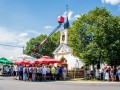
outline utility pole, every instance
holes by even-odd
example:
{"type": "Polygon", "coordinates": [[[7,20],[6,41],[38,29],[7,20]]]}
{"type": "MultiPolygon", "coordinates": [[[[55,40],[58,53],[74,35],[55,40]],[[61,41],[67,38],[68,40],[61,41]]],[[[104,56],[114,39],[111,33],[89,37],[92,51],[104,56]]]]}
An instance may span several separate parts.
{"type": "Polygon", "coordinates": [[[23,47],[23,55],[24,53],[24,45],[23,47]]]}

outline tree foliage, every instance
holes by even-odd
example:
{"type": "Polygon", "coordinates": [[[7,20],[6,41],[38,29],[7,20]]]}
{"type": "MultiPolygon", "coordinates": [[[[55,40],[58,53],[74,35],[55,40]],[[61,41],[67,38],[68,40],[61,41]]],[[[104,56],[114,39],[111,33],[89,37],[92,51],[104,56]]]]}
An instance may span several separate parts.
{"type": "Polygon", "coordinates": [[[73,49],[73,52],[74,54],[82,59],[84,63],[89,64],[90,64],[94,61],[96,64],[99,61],[104,62],[111,63],[115,61],[116,61],[117,64],[119,61],[120,55],[120,17],[118,16],[111,15],[111,13],[104,8],[94,8],[96,9],[92,10],[86,14],[83,14],[82,16],[72,23],[72,25],[69,29],[69,47],[70,45],[73,49]]]}
{"type": "Polygon", "coordinates": [[[58,32],[54,34],[41,46],[43,47],[38,48],[36,52],[37,53],[39,54],[37,55],[36,55],[33,53],[32,53],[37,47],[47,36],[48,35],[45,35],[41,34],[41,35],[34,38],[32,38],[28,41],[30,42],[27,42],[26,49],[25,47],[24,53],[28,55],[31,55],[37,58],[41,57],[43,55],[47,55],[52,57],[53,56],[52,53],[56,48],[59,44],[59,39],[58,39],[60,34],[58,33],[60,32],[58,32]]]}

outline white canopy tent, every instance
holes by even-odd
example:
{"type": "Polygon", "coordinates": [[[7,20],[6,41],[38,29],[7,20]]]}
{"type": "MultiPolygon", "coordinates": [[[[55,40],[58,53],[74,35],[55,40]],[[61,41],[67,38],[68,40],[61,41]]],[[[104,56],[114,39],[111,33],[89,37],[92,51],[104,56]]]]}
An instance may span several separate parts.
{"type": "Polygon", "coordinates": [[[35,60],[36,58],[23,54],[23,55],[14,56],[9,58],[11,61],[15,61],[23,59],[21,60],[35,60]]]}

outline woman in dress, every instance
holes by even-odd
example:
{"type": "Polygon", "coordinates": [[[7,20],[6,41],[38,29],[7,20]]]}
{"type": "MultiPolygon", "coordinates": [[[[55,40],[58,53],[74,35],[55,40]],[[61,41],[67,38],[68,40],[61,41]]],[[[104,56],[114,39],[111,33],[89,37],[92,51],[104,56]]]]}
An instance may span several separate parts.
{"type": "Polygon", "coordinates": [[[105,73],[105,80],[109,81],[109,70],[107,69],[105,73]]]}

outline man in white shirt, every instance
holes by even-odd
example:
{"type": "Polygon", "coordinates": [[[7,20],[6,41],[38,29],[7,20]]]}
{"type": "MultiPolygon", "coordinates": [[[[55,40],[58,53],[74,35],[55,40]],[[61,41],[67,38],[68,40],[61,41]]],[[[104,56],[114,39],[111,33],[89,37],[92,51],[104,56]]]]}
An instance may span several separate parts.
{"type": "Polygon", "coordinates": [[[46,77],[47,69],[44,65],[42,71],[43,80],[46,80],[46,77]]]}
{"type": "Polygon", "coordinates": [[[50,69],[48,65],[47,68],[47,74],[45,75],[50,76],[50,69]]]}
{"type": "Polygon", "coordinates": [[[18,65],[14,65],[15,75],[16,75],[14,79],[17,79],[18,75],[19,68],[18,65]]]}

